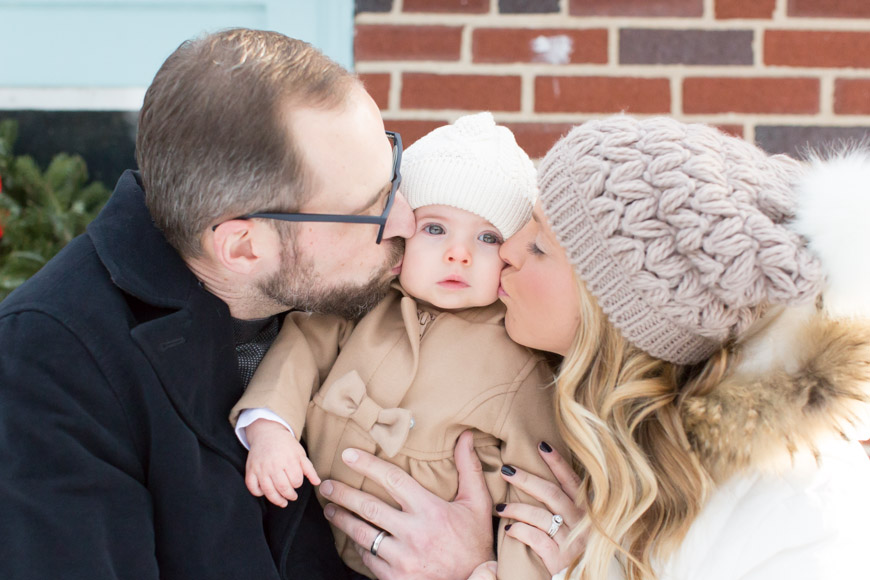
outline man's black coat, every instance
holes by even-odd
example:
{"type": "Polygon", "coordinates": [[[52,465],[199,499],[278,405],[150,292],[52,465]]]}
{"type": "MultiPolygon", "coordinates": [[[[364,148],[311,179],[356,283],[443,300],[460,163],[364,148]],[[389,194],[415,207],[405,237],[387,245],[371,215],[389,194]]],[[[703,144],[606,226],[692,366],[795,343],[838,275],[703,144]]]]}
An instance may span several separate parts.
{"type": "Polygon", "coordinates": [[[228,308],[220,299],[205,291],[151,221],[136,173],[125,172],[108,204],[84,235],[74,240],[40,272],[0,304],[0,579],[221,579],[338,578],[345,574],[333,547],[331,535],[310,486],[301,489],[300,499],[282,511],[249,494],[244,484],[245,453],[227,422],[228,412],[242,392],[228,308]]]}

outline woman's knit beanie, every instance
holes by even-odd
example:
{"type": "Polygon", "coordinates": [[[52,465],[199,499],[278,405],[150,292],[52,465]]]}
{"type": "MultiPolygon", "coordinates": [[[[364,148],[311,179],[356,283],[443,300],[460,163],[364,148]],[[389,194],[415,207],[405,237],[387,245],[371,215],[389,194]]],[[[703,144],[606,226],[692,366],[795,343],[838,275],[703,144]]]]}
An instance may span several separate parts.
{"type": "Polygon", "coordinates": [[[770,156],[753,145],[704,125],[682,123],[668,118],[635,119],[624,115],[588,122],[576,128],[553,147],[540,166],[539,185],[544,213],[575,269],[614,326],[634,345],[658,358],[683,365],[703,361],[728,341],[736,338],[761,315],[766,304],[797,304],[814,300],[822,288],[824,276],[819,260],[808,250],[806,239],[786,226],[796,210],[795,188],[804,173],[801,164],[783,155],[770,156]]]}
{"type": "Polygon", "coordinates": [[[447,205],[475,213],[493,224],[506,240],[524,226],[531,216],[537,194],[535,167],[529,157],[516,142],[513,134],[505,127],[496,125],[492,113],[484,112],[459,118],[452,124],[437,128],[415,142],[403,153],[401,190],[413,210],[426,205],[447,205]]]}

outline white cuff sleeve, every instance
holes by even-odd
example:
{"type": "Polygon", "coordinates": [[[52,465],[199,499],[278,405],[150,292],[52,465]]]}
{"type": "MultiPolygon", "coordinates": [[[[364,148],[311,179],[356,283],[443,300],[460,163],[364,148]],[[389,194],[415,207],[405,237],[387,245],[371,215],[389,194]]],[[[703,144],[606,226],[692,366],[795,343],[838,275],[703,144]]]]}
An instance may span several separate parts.
{"type": "Polygon", "coordinates": [[[246,427],[259,419],[263,419],[276,422],[284,426],[295,437],[293,429],[280,417],[275,413],[267,408],[256,408],[252,409],[246,409],[241,412],[235,428],[235,432],[237,437],[241,443],[246,449],[251,450],[246,435],[246,427]]]}

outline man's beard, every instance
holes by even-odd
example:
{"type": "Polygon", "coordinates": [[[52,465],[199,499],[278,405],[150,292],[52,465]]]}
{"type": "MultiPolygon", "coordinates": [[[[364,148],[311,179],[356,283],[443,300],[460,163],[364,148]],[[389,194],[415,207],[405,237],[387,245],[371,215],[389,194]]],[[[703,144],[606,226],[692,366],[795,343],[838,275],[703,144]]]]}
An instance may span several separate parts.
{"type": "Polygon", "coordinates": [[[324,284],[315,273],[312,260],[303,261],[295,259],[300,255],[293,244],[285,244],[281,254],[281,262],[278,272],[259,283],[258,287],[263,296],[289,309],[333,315],[350,320],[359,320],[378,304],[386,294],[393,278],[388,274],[404,252],[403,240],[385,240],[384,243],[390,243],[390,249],[385,265],[371,276],[368,281],[361,284],[342,284],[329,287],[324,284]]]}

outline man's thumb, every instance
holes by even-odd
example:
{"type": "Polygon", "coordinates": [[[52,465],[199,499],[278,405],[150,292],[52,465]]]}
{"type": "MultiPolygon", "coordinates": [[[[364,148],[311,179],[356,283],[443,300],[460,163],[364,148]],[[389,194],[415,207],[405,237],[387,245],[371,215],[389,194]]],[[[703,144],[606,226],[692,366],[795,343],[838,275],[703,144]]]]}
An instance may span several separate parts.
{"type": "Polygon", "coordinates": [[[468,579],[469,580],[495,580],[497,576],[497,565],[495,561],[490,561],[479,565],[468,579]]]}
{"type": "Polygon", "coordinates": [[[460,435],[455,448],[454,454],[458,475],[458,489],[456,499],[468,501],[476,505],[487,505],[487,510],[491,510],[491,499],[485,481],[481,462],[473,446],[473,435],[471,431],[465,431],[460,435]]]}

